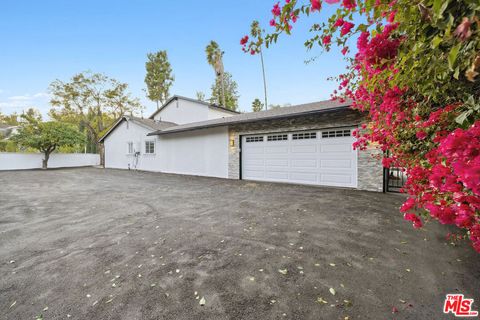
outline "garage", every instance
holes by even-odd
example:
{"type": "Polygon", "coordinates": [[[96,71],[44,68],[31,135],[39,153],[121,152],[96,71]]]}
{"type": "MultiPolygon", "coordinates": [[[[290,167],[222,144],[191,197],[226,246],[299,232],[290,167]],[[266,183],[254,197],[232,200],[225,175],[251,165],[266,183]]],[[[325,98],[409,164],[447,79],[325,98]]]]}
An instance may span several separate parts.
{"type": "Polygon", "coordinates": [[[284,132],[265,134],[248,135],[242,136],[241,155],[241,178],[247,180],[279,182],[357,188],[357,151],[353,149],[352,144],[355,138],[351,135],[354,128],[349,128],[341,128],[292,132],[284,132]]]}

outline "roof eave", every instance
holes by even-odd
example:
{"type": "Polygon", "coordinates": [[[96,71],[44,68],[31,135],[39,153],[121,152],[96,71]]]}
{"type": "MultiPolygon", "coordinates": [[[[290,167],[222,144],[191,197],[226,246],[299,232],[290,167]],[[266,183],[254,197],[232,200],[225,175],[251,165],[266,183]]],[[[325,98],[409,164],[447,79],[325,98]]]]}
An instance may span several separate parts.
{"type": "Polygon", "coordinates": [[[182,128],[174,130],[170,130],[166,131],[158,130],[147,134],[147,136],[160,135],[172,134],[203,129],[233,125],[248,123],[258,122],[272,120],[290,118],[315,114],[337,111],[350,108],[350,104],[342,106],[324,109],[302,112],[294,114],[289,114],[273,116],[263,118],[253,119],[248,119],[230,122],[224,123],[219,123],[189,128],[182,128]]]}

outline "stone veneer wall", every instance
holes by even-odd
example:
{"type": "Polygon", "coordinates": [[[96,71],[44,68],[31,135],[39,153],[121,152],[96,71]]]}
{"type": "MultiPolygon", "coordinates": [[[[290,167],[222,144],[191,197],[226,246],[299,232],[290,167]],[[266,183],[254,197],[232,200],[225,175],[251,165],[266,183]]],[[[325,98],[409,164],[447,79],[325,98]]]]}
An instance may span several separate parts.
{"type": "MultiPolygon", "coordinates": [[[[286,131],[317,130],[340,127],[353,126],[357,126],[363,121],[363,117],[359,112],[352,110],[340,110],[314,115],[297,117],[293,118],[276,120],[270,120],[229,126],[229,139],[234,141],[234,146],[229,146],[229,153],[228,176],[231,179],[240,179],[240,135],[257,134],[286,131]]],[[[358,189],[376,191],[383,191],[383,169],[380,160],[373,158],[371,154],[379,154],[379,150],[374,147],[364,151],[359,151],[358,156],[358,189]]]]}

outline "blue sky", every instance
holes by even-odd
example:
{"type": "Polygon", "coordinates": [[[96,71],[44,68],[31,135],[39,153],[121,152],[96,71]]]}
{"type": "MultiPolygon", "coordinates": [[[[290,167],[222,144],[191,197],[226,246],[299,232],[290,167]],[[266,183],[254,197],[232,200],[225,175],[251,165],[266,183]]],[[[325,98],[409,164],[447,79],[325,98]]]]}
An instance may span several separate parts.
{"type": "MultiPolygon", "coordinates": [[[[0,5],[0,38],[2,42],[0,53],[0,111],[7,114],[33,105],[45,113],[49,110],[47,86],[55,79],[68,80],[73,74],[87,70],[101,72],[128,84],[133,95],[140,98],[148,114],[154,111],[155,105],[146,99],[143,91],[145,71],[144,65],[147,53],[159,50],[167,50],[176,80],[170,92],[194,98],[196,91],[204,91],[208,98],[215,75],[205,58],[204,48],[211,39],[217,41],[225,52],[224,59],[225,70],[231,73],[238,84],[240,96],[240,111],[250,111],[253,99],[257,97],[263,100],[263,89],[259,56],[251,56],[242,52],[239,43],[240,38],[248,32],[251,20],[258,19],[269,30],[270,10],[274,2],[270,0],[252,0],[232,1],[210,0],[198,1],[128,0],[106,1],[79,0],[59,1],[47,0],[39,1],[3,0],[0,5]]],[[[328,99],[336,85],[326,79],[343,72],[345,64],[337,50],[319,56],[315,63],[305,64],[305,60],[320,54],[319,49],[308,52],[303,45],[309,34],[307,29],[313,22],[325,20],[334,8],[330,6],[320,14],[297,22],[292,37],[282,37],[278,44],[265,52],[269,102],[275,104],[296,104],[328,99]]]]}

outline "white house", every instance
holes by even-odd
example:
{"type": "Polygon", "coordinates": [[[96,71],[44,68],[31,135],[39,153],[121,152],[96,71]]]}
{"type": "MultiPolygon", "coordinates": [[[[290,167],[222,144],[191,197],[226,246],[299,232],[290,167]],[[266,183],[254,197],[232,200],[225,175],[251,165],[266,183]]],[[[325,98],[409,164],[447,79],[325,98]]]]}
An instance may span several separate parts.
{"type": "Polygon", "coordinates": [[[201,137],[195,133],[183,133],[170,137],[148,136],[152,131],[162,130],[178,125],[238,115],[240,113],[203,102],[179,96],[175,96],[170,99],[148,119],[144,119],[130,116],[125,116],[118,120],[112,127],[101,139],[105,147],[105,168],[132,169],[220,177],[226,178],[228,174],[228,134],[226,128],[219,128],[203,131],[201,137]]]}
{"type": "Polygon", "coordinates": [[[360,151],[354,150],[352,144],[355,140],[351,132],[364,121],[364,115],[349,108],[349,102],[324,101],[252,113],[240,114],[230,110],[203,102],[179,96],[175,96],[170,99],[148,119],[126,116],[118,120],[115,124],[101,139],[105,147],[105,168],[132,169],[225,178],[346,187],[377,191],[383,191],[383,171],[380,161],[370,156],[378,151],[374,149],[360,151]]]}

